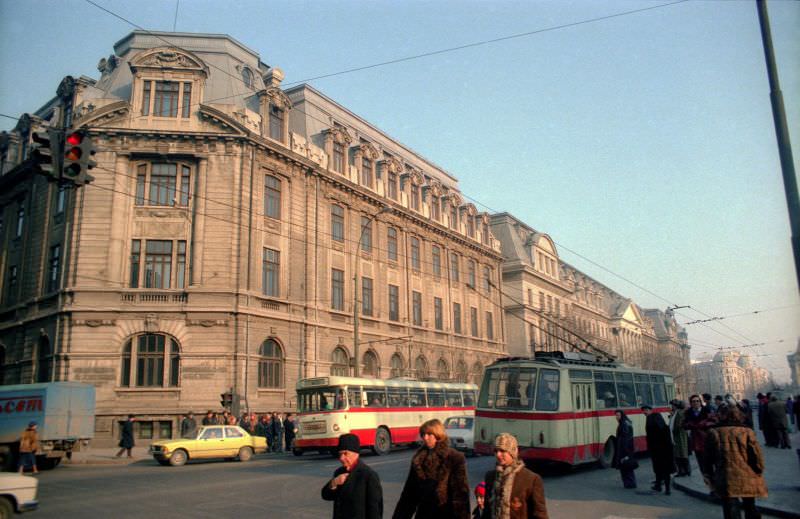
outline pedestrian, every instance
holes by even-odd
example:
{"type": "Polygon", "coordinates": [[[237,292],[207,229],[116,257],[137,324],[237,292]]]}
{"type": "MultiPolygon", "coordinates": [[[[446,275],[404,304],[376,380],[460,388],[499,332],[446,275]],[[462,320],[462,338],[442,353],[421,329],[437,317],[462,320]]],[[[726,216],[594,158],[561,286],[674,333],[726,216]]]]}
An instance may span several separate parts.
{"type": "Polygon", "coordinates": [[[655,475],[655,481],[651,489],[657,492],[661,492],[663,482],[666,496],[671,494],[670,477],[674,469],[672,440],[669,427],[660,413],[654,413],[651,406],[645,405],[640,408],[646,417],[645,427],[648,452],[651,458],[653,471],[655,475]]]}
{"type": "Polygon", "coordinates": [[[619,470],[624,488],[631,489],[637,488],[635,470],[638,466],[638,462],[633,458],[635,452],[633,439],[634,435],[632,423],[623,410],[619,409],[615,411],[615,417],[618,423],[616,433],[614,457],[611,465],[619,470]]]}
{"type": "Polygon", "coordinates": [[[227,415],[227,419],[225,425],[238,425],[238,421],[236,417],[232,412],[227,415]]]}
{"type": "Polygon", "coordinates": [[[796,394],[794,398],[793,405],[793,413],[796,419],[797,428],[800,432],[800,394],[796,394]]]}
{"type": "Polygon", "coordinates": [[[21,436],[19,447],[19,454],[20,454],[18,471],[22,475],[26,467],[30,467],[33,474],[38,474],[38,469],[36,463],[36,453],[39,449],[39,443],[37,427],[37,422],[31,421],[23,432],[21,436]]]}
{"type": "Polygon", "coordinates": [[[768,416],[768,406],[771,394],[772,393],[763,394],[758,392],[758,401],[759,407],[758,411],[759,427],[764,437],[764,443],[766,447],[777,447],[777,437],[774,430],[771,425],[771,422],[768,416]]]}
{"type": "Polygon", "coordinates": [[[294,440],[297,432],[297,428],[295,422],[293,413],[288,413],[283,423],[284,434],[285,444],[285,450],[288,452],[292,452],[293,448],[294,440]]]}
{"type": "Polygon", "coordinates": [[[671,410],[669,417],[669,427],[671,435],[673,455],[677,469],[677,477],[691,476],[691,470],[689,461],[688,438],[687,431],[682,427],[685,419],[685,405],[683,401],[675,399],[670,402],[671,410]]]}
{"type": "Polygon", "coordinates": [[[217,420],[215,415],[213,411],[209,410],[208,410],[206,414],[202,420],[202,424],[203,426],[210,425],[215,425],[217,424],[217,420]]]}
{"type": "Polygon", "coordinates": [[[339,437],[337,449],[339,460],[342,466],[335,470],[332,478],[322,488],[321,493],[322,499],[334,502],[333,509],[333,519],[381,519],[383,512],[382,486],[378,474],[360,460],[360,445],[359,438],[353,434],[344,434],[339,437]]]}
{"type": "Polygon", "coordinates": [[[133,426],[135,419],[134,415],[129,414],[126,421],[121,425],[121,438],[118,444],[120,448],[115,457],[119,458],[127,450],[127,457],[132,459],[132,448],[135,446],[133,426]]]}
{"type": "Polygon", "coordinates": [[[785,404],[786,412],[787,416],[790,427],[789,426],[789,431],[791,434],[791,425],[795,425],[795,418],[793,410],[794,404],[791,396],[788,396],[785,404]]]}
{"type": "Polygon", "coordinates": [[[268,419],[268,415],[262,415],[255,428],[255,435],[266,438],[267,444],[267,453],[271,447],[271,426],[268,419]]]}
{"type": "Polygon", "coordinates": [[[712,414],[716,412],[716,407],[712,400],[712,395],[709,393],[703,393],[702,395],[703,403],[703,407],[705,407],[709,410],[707,411],[712,414]]]}
{"type": "Polygon", "coordinates": [[[739,403],[739,408],[742,412],[744,417],[744,424],[751,429],[754,429],[753,411],[749,399],[742,399],[739,403]]]}
{"type": "Polygon", "coordinates": [[[481,519],[547,519],[548,515],[542,479],[539,475],[529,470],[519,458],[518,443],[516,437],[507,433],[501,433],[495,438],[494,449],[497,464],[494,470],[488,472],[485,477],[486,487],[485,507],[481,519]]]}
{"type": "Polygon", "coordinates": [[[451,448],[442,422],[435,418],[425,422],[418,428],[423,444],[413,456],[410,469],[399,499],[393,514],[393,519],[468,519],[470,514],[469,488],[466,469],[466,461],[464,455],[451,448]]]}
{"type": "Polygon", "coordinates": [[[197,424],[194,418],[192,411],[189,411],[186,416],[182,419],[180,424],[181,438],[190,439],[196,438],[197,430],[197,424]]]}
{"type": "Polygon", "coordinates": [[[764,467],[764,459],[754,431],[744,426],[742,413],[738,408],[726,405],[719,409],[719,421],[709,432],[706,445],[706,466],[704,471],[707,475],[713,491],[722,501],[723,512],[725,519],[738,517],[739,497],[747,519],[755,519],[761,517],[755,506],[755,497],[767,497],[767,488],[763,477],[764,467]]]}
{"type": "Polygon", "coordinates": [[[725,401],[721,395],[715,395],[714,400],[714,408],[713,412],[716,413],[721,405],[725,404],[725,401]]]}
{"type": "Polygon", "coordinates": [[[281,414],[276,412],[277,413],[273,413],[272,418],[273,448],[273,452],[283,452],[283,438],[284,430],[283,423],[281,418],[281,414]]]}
{"type": "Polygon", "coordinates": [[[772,395],[769,403],[767,406],[767,416],[771,427],[775,434],[777,441],[776,447],[787,449],[791,448],[790,440],[788,434],[788,422],[785,405],[776,395],[772,395]]]}
{"type": "Polygon", "coordinates": [[[486,487],[485,482],[481,481],[474,489],[474,493],[476,500],[476,505],[472,512],[471,519],[481,519],[483,514],[485,501],[486,487]]]}
{"type": "Polygon", "coordinates": [[[695,394],[690,397],[690,407],[686,412],[683,426],[689,433],[689,446],[690,452],[694,453],[697,460],[698,468],[702,473],[704,465],[704,458],[705,440],[709,429],[715,422],[708,407],[703,405],[699,395],[695,394]]]}

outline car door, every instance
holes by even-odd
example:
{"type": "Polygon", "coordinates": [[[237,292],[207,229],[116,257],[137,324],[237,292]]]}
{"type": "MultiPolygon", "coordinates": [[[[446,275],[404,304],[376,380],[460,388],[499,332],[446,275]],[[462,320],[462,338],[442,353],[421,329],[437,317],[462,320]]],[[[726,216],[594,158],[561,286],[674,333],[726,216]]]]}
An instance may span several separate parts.
{"type": "Polygon", "coordinates": [[[196,452],[189,454],[194,458],[203,458],[224,457],[225,442],[223,430],[223,426],[208,426],[203,429],[200,434],[197,441],[198,446],[196,452]]]}
{"type": "Polygon", "coordinates": [[[245,433],[241,428],[233,426],[227,426],[225,429],[225,443],[224,448],[226,457],[238,455],[239,449],[243,446],[249,446],[250,444],[245,437],[245,433]]]}

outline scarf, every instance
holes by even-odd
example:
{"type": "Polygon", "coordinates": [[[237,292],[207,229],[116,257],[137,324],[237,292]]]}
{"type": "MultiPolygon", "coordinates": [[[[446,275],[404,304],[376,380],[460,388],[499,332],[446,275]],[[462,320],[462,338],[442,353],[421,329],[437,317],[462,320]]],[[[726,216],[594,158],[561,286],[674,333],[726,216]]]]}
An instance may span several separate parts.
{"type": "Polygon", "coordinates": [[[419,449],[412,459],[412,467],[416,474],[420,480],[431,480],[437,482],[437,496],[440,507],[447,502],[448,496],[448,486],[450,467],[447,462],[447,458],[449,447],[446,442],[438,442],[432,450],[424,446],[419,449]]]}
{"type": "Polygon", "coordinates": [[[493,487],[492,510],[492,517],[496,519],[506,519],[510,518],[510,502],[514,479],[517,473],[524,468],[524,463],[517,458],[512,464],[506,467],[496,467],[496,474],[493,487]]]}

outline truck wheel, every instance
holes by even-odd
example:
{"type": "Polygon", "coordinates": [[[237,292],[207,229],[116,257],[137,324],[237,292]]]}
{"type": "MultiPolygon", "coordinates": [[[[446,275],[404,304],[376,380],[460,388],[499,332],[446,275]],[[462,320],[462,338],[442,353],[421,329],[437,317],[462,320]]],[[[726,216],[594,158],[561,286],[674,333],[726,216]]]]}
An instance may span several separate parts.
{"type": "Polygon", "coordinates": [[[381,456],[385,455],[389,453],[391,449],[391,437],[389,431],[384,427],[382,426],[377,429],[374,444],[372,449],[375,454],[381,456]]]}
{"type": "Polygon", "coordinates": [[[185,465],[188,460],[188,456],[186,451],[182,449],[178,449],[170,456],[169,461],[170,465],[175,466],[181,466],[185,465]]]}
{"type": "Polygon", "coordinates": [[[14,512],[14,507],[12,503],[8,498],[4,497],[0,497],[0,519],[9,519],[13,516],[14,512]]]}
{"type": "Polygon", "coordinates": [[[611,468],[615,455],[615,444],[613,438],[609,438],[606,442],[604,446],[603,451],[600,456],[599,460],[599,464],[604,468],[611,468]]]}
{"type": "Polygon", "coordinates": [[[13,450],[6,446],[2,446],[4,447],[0,447],[0,471],[6,472],[7,471],[12,471],[16,469],[15,456],[13,450]]]}
{"type": "Polygon", "coordinates": [[[253,450],[249,447],[243,447],[239,449],[238,457],[239,461],[244,462],[250,461],[252,459],[253,455],[253,450]]]}
{"type": "Polygon", "coordinates": [[[37,468],[41,470],[50,470],[55,468],[60,462],[62,458],[55,458],[44,456],[37,456],[36,459],[37,468]]]}

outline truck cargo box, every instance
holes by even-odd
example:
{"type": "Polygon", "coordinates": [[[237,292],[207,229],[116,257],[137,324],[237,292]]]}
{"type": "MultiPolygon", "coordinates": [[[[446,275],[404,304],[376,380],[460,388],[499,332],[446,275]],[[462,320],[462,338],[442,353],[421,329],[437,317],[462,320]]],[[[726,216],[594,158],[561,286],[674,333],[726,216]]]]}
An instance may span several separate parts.
{"type": "Polygon", "coordinates": [[[55,382],[47,383],[0,386],[0,444],[8,444],[18,441],[30,421],[37,421],[40,441],[57,441],[61,440],[74,441],[93,438],[94,429],[95,399],[95,386],[76,382],[55,382]]]}

